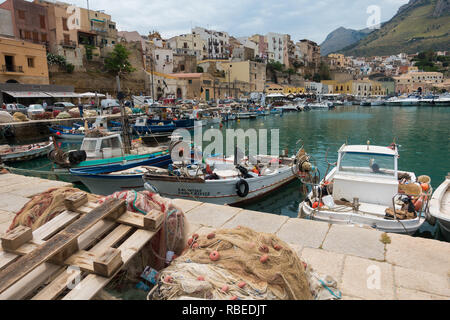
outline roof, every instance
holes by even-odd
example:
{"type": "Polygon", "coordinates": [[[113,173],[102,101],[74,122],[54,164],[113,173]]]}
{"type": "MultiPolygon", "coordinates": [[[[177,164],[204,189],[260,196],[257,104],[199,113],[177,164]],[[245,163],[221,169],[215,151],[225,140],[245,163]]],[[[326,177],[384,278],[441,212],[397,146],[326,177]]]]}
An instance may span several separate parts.
{"type": "Polygon", "coordinates": [[[381,146],[365,145],[343,145],[339,150],[339,152],[354,153],[376,154],[380,154],[394,156],[398,155],[397,151],[392,149],[388,147],[381,146]]]}

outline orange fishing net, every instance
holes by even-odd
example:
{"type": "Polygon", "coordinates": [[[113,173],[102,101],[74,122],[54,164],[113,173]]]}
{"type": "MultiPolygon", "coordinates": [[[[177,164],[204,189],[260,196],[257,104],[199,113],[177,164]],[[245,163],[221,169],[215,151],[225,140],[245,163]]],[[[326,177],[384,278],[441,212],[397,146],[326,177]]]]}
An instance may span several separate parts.
{"type": "Polygon", "coordinates": [[[194,241],[195,236],[189,240],[190,245],[183,255],[174,260],[170,266],[161,273],[159,285],[150,292],[148,299],[175,299],[185,296],[206,299],[258,299],[307,300],[312,299],[311,290],[305,272],[305,267],[296,254],[287,244],[271,234],[259,233],[245,227],[239,227],[231,230],[219,230],[212,234],[200,236],[194,241]]]}

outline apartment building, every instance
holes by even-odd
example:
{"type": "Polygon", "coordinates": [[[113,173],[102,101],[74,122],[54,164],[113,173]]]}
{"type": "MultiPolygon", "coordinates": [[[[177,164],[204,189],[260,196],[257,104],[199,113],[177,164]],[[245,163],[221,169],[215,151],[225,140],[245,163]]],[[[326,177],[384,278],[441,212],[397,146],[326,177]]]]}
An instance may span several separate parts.
{"type": "Polygon", "coordinates": [[[27,41],[8,38],[0,38],[0,83],[40,84],[49,84],[49,78],[46,53],[46,46],[41,44],[37,44],[27,41]]]}
{"type": "Polygon", "coordinates": [[[206,59],[226,59],[230,57],[230,52],[229,48],[230,44],[230,36],[225,32],[210,30],[201,27],[197,27],[192,30],[192,34],[200,36],[200,38],[204,40],[206,44],[206,59]]]}
{"type": "Polygon", "coordinates": [[[444,77],[442,73],[438,72],[429,72],[411,71],[407,73],[394,78],[395,84],[395,91],[400,94],[407,93],[419,92],[423,92],[431,90],[434,86],[442,84],[444,81],[444,77]]]}
{"type": "Polygon", "coordinates": [[[267,49],[269,61],[272,60],[289,66],[289,60],[288,45],[290,40],[290,36],[286,34],[270,33],[266,34],[267,49]]]}
{"type": "Polygon", "coordinates": [[[180,55],[194,55],[198,60],[202,60],[208,57],[206,41],[198,34],[185,34],[183,35],[177,36],[170,38],[167,42],[167,47],[173,50],[175,54],[180,55]]]}

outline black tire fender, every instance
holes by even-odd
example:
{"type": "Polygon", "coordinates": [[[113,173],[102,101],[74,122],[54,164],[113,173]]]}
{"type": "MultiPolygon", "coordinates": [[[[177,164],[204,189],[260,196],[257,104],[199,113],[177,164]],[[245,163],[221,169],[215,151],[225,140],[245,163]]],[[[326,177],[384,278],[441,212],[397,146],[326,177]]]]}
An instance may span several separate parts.
{"type": "Polygon", "coordinates": [[[240,179],[236,184],[236,191],[238,196],[243,198],[247,196],[249,192],[249,186],[247,181],[243,179],[240,179]],[[244,185],[244,191],[241,190],[241,186],[244,185]]]}

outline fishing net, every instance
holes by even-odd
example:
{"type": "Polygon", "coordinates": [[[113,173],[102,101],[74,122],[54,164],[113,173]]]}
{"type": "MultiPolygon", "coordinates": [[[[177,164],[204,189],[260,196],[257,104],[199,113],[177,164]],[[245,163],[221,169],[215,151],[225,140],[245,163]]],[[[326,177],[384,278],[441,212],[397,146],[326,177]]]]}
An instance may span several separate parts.
{"type": "MultiPolygon", "coordinates": [[[[65,188],[54,188],[50,189],[45,192],[35,196],[16,214],[11,225],[10,224],[9,231],[20,225],[30,227],[33,231],[52,219],[61,213],[66,210],[64,203],[64,199],[74,193],[82,191],[75,188],[63,187],[65,188]]],[[[95,200],[94,196],[88,194],[89,200],[95,200]]]]}
{"type": "Polygon", "coordinates": [[[71,115],[67,112],[63,112],[59,113],[56,117],[56,119],[66,119],[71,118],[71,115]]]}
{"type": "Polygon", "coordinates": [[[14,120],[12,116],[7,112],[5,111],[0,111],[0,123],[9,123],[14,122],[14,120]]]}
{"type": "Polygon", "coordinates": [[[17,122],[24,122],[29,121],[29,120],[26,115],[20,112],[15,112],[13,116],[14,121],[17,122]]]}
{"type": "Polygon", "coordinates": [[[283,300],[309,300],[313,298],[308,280],[305,271],[305,266],[287,244],[271,234],[259,233],[244,227],[240,227],[230,230],[219,230],[212,234],[199,236],[195,235],[189,241],[190,245],[182,256],[174,260],[170,266],[161,272],[158,284],[149,294],[148,299],[160,300],[173,299],[188,296],[194,298],[222,300],[228,299],[283,300]]]}

